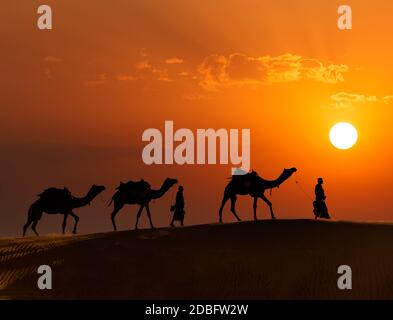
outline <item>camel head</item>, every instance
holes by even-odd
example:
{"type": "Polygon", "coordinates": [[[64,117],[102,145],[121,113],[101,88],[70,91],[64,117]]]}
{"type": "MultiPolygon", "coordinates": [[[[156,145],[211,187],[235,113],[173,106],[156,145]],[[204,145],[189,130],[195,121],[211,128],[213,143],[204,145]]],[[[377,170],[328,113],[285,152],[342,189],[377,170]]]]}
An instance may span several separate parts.
{"type": "Polygon", "coordinates": [[[163,186],[167,187],[168,189],[172,187],[174,185],[178,183],[178,180],[176,179],[170,178],[166,178],[163,184],[163,186]]]}
{"type": "Polygon", "coordinates": [[[85,196],[81,198],[77,197],[73,197],[72,199],[72,203],[71,203],[73,208],[79,208],[88,205],[90,205],[90,202],[99,194],[105,190],[105,188],[104,186],[96,185],[94,183],[85,196]]]}
{"type": "Polygon", "coordinates": [[[294,168],[284,169],[282,175],[281,173],[281,177],[285,180],[292,176],[297,170],[297,168],[293,167],[294,168]]]}
{"type": "Polygon", "coordinates": [[[268,183],[269,187],[269,189],[275,188],[275,187],[279,188],[279,186],[293,175],[297,170],[296,168],[290,168],[288,169],[284,169],[283,171],[277,179],[273,180],[268,183]]]}
{"type": "Polygon", "coordinates": [[[103,192],[106,189],[105,186],[99,185],[97,185],[93,184],[88,193],[89,197],[94,198],[99,194],[103,192]]]}

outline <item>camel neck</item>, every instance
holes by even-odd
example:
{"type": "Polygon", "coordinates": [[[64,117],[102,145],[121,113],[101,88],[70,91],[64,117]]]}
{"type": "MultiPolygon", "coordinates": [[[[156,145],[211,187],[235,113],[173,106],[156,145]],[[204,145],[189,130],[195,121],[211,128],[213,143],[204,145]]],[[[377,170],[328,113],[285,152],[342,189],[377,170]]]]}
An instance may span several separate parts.
{"type": "Polygon", "coordinates": [[[266,185],[268,189],[273,188],[275,188],[281,185],[287,178],[281,174],[277,179],[273,180],[265,180],[265,185],[266,185]]]}
{"type": "Polygon", "coordinates": [[[170,187],[164,183],[161,187],[160,189],[156,190],[152,189],[151,192],[151,197],[152,199],[156,199],[160,198],[168,191],[170,187]]]}
{"type": "Polygon", "coordinates": [[[87,201],[86,198],[87,197],[81,198],[74,197],[72,200],[72,207],[75,208],[79,208],[87,205],[90,201],[87,201]]]}
{"type": "Polygon", "coordinates": [[[73,197],[72,204],[73,202],[73,208],[77,208],[85,206],[91,202],[95,197],[96,196],[89,191],[85,196],[81,198],[77,197],[73,197]]]}

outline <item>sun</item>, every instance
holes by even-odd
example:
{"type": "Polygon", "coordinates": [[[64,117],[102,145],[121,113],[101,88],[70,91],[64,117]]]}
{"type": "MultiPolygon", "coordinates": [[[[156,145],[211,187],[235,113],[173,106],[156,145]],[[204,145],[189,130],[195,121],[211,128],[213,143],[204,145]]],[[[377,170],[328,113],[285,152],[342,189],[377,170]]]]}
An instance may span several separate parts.
{"type": "Polygon", "coordinates": [[[334,147],[339,148],[337,149],[345,150],[349,149],[355,145],[358,139],[358,133],[356,129],[352,124],[345,122],[341,122],[334,125],[331,129],[329,135],[330,141],[334,147]]]}

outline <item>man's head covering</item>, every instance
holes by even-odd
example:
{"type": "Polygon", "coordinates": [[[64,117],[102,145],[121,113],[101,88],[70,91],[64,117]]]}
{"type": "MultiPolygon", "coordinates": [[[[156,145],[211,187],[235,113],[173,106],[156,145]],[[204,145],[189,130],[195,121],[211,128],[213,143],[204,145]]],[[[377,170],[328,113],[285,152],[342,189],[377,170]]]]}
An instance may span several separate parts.
{"type": "Polygon", "coordinates": [[[323,183],[323,178],[321,177],[318,178],[318,182],[319,184],[323,183]]]}

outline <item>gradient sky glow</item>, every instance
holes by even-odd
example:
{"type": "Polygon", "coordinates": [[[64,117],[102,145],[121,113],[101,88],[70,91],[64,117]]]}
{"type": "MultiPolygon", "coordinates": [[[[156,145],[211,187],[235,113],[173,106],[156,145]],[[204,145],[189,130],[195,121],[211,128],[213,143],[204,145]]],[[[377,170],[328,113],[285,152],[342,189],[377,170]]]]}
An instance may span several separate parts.
{"type": "MultiPolygon", "coordinates": [[[[81,233],[111,231],[107,202],[120,181],[144,178],[157,188],[166,177],[177,177],[185,187],[187,224],[216,222],[223,190],[230,172],[230,166],[147,166],[142,163],[142,132],[149,127],[163,129],[165,120],[174,120],[175,129],[224,128],[251,128],[251,167],[265,178],[276,178],[284,167],[296,166],[300,172],[270,196],[278,218],[312,218],[312,203],[294,183],[297,179],[308,194],[312,194],[317,177],[323,176],[332,216],[339,220],[393,220],[391,172],[393,132],[393,53],[392,32],[393,1],[346,1],[353,9],[353,31],[341,31],[336,27],[338,6],[345,3],[333,0],[215,0],[181,0],[45,1],[53,10],[53,31],[41,31],[36,28],[37,10],[42,1],[15,0],[1,3],[0,32],[2,41],[0,91],[0,236],[19,235],[29,206],[42,190],[50,186],[67,187],[76,195],[83,195],[93,183],[107,185],[107,191],[90,206],[79,210],[81,233]],[[350,122],[358,129],[359,139],[354,148],[344,151],[338,150],[329,143],[329,130],[334,124],[343,121],[350,122]]],[[[152,205],[153,220],[157,226],[167,226],[170,221],[169,209],[171,197],[170,193],[152,205]]],[[[44,216],[38,228],[43,233],[60,232],[61,216],[44,216]]],[[[123,230],[134,225],[137,208],[129,205],[119,215],[119,225],[123,230]]],[[[239,200],[239,214],[244,219],[252,219],[252,202],[249,197],[239,200]]],[[[260,218],[269,219],[268,208],[261,201],[257,210],[260,218]]],[[[232,221],[228,206],[223,220],[232,221]]],[[[147,217],[143,215],[142,223],[146,227],[147,217]]]]}

